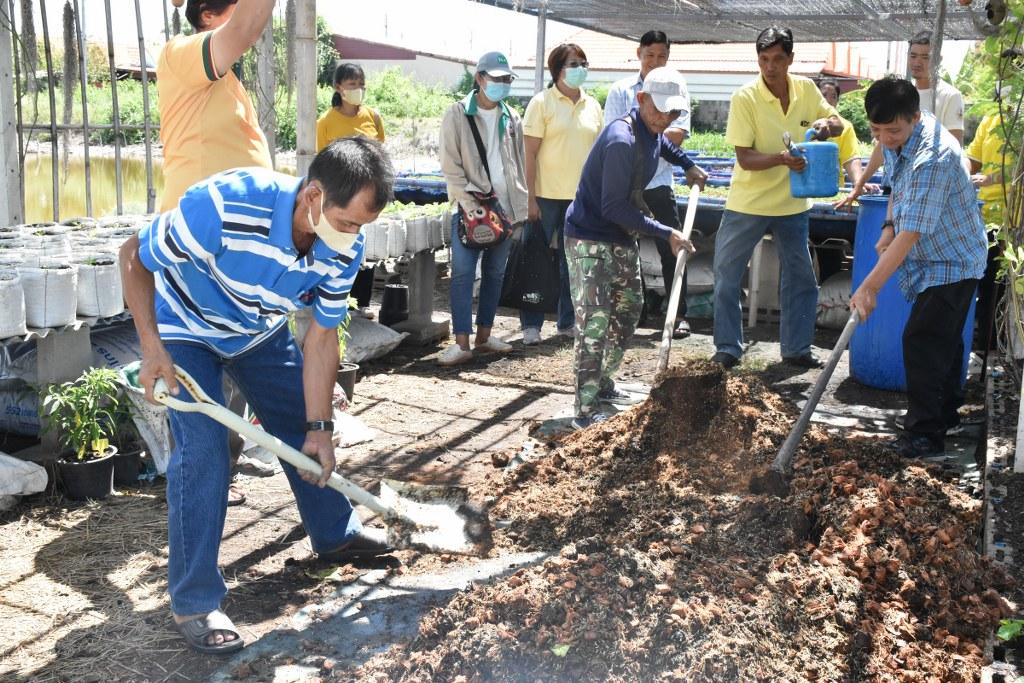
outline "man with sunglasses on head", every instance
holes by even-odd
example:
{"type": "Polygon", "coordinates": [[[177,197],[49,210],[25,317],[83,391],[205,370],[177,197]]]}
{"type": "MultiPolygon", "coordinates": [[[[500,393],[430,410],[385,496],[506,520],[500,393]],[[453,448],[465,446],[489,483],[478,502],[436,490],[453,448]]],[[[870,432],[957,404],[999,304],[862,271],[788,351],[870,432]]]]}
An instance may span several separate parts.
{"type": "MultiPolygon", "coordinates": [[[[639,74],[617,81],[609,90],[605,103],[604,116],[605,126],[627,114],[638,105],[638,94],[641,90],[645,79],[652,70],[666,65],[670,54],[670,42],[664,31],[650,30],[641,37],[637,51],[640,67],[639,74]]],[[[660,159],[654,176],[644,190],[643,198],[658,222],[677,230],[680,226],[673,186],[672,164],[660,159]]],[[[676,146],[682,148],[690,127],[690,105],[684,79],[679,74],[679,79],[683,86],[682,95],[684,102],[677,117],[664,131],[664,136],[676,146]]],[[[676,259],[665,240],[656,240],[659,253],[666,292],[670,292],[675,269],[676,259]]],[[[690,335],[690,326],[684,318],[686,311],[686,275],[684,271],[681,293],[676,317],[677,324],[672,337],[680,340],[690,335]]],[[[687,185],[696,181],[696,176],[687,175],[687,185]]],[[[700,169],[694,166],[691,174],[697,174],[700,169]]]]}
{"type": "Polygon", "coordinates": [[[736,365],[743,353],[742,319],[740,300],[740,284],[755,247],[767,232],[772,232],[779,256],[781,275],[780,299],[781,303],[780,338],[783,361],[804,368],[822,367],[811,351],[816,315],[818,289],[808,245],[810,199],[792,197],[789,176],[790,170],[801,172],[807,167],[805,158],[792,155],[786,148],[783,137],[786,132],[795,140],[803,140],[805,130],[814,127],[820,140],[840,135],[844,127],[835,108],[828,104],[812,80],[787,73],[793,61],[793,37],[789,28],[770,27],[760,32],[756,44],[760,76],[732,94],[725,140],[736,147],[736,163],[723,217],[716,237],[714,263],[714,339],[716,350],[712,360],[727,368],[736,365]]]}

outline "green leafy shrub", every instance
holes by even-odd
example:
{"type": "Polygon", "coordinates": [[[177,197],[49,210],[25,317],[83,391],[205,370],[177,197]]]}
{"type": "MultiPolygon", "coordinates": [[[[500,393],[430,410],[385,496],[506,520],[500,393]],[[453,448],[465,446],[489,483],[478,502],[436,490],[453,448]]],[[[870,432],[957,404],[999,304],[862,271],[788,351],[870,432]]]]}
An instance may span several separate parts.
{"type": "Polygon", "coordinates": [[[861,89],[847,93],[841,96],[837,108],[841,116],[852,123],[858,138],[861,142],[870,142],[872,137],[864,106],[864,98],[869,81],[863,81],[861,89]]]}

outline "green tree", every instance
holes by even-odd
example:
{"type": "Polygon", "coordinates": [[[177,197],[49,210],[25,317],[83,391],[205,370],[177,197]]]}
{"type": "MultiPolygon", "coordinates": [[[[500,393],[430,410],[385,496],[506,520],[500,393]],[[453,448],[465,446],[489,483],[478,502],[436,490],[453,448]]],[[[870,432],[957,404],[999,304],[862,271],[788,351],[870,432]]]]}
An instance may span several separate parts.
{"type": "Polygon", "coordinates": [[[837,107],[840,115],[852,124],[859,140],[863,142],[870,142],[872,137],[864,106],[864,98],[870,81],[865,80],[860,83],[861,89],[843,94],[840,98],[837,107]]]}

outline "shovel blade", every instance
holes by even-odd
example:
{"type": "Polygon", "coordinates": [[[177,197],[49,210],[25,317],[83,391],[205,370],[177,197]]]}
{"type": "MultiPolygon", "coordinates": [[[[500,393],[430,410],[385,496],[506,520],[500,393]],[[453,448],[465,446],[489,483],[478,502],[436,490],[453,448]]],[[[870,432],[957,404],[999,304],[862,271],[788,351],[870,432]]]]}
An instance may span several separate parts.
{"type": "Polygon", "coordinates": [[[394,512],[385,519],[388,527],[388,541],[393,547],[400,548],[473,555],[485,554],[491,548],[491,529],[486,510],[470,504],[467,492],[459,487],[417,484],[385,479],[380,484],[380,500],[394,512]]]}

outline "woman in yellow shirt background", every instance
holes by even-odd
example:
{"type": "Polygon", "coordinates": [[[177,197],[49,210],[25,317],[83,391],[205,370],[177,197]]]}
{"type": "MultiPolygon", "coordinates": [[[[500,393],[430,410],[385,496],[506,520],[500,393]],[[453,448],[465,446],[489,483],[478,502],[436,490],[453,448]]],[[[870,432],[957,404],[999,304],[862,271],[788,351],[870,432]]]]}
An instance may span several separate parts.
{"type": "MultiPolygon", "coordinates": [[[[353,63],[342,63],[336,68],[333,81],[335,91],[330,108],[317,120],[317,152],[335,140],[359,135],[376,139],[382,143],[385,139],[384,126],[378,113],[364,104],[366,90],[364,69],[353,63]]],[[[371,317],[366,310],[371,301],[374,276],[374,268],[364,268],[359,271],[351,290],[351,296],[356,299],[360,310],[366,317],[371,317]]]]}
{"type": "Polygon", "coordinates": [[[355,63],[342,63],[335,69],[334,80],[335,91],[330,108],[317,120],[317,151],[321,150],[336,139],[360,135],[383,142],[385,138],[384,126],[378,113],[364,104],[366,90],[364,70],[355,63]]]}

